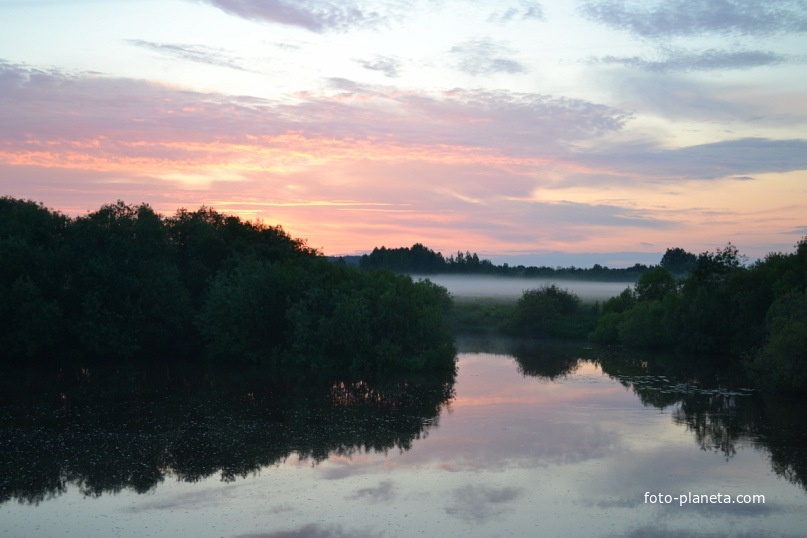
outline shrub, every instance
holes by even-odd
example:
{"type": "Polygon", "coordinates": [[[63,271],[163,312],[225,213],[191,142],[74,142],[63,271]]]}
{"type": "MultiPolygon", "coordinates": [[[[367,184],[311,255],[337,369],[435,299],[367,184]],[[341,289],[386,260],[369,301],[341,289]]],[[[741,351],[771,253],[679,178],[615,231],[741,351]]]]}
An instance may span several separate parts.
{"type": "Polygon", "coordinates": [[[522,336],[541,337],[558,337],[563,338],[584,337],[590,329],[586,327],[589,316],[585,316],[579,297],[568,290],[562,289],[553,284],[536,289],[525,291],[517,303],[513,323],[513,332],[522,336]]]}

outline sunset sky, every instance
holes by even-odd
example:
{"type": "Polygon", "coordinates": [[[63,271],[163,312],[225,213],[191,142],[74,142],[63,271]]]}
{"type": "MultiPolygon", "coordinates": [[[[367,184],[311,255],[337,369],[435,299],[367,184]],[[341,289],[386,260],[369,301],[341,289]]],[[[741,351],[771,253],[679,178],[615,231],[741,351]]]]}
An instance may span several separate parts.
{"type": "Polygon", "coordinates": [[[73,216],[121,199],[132,204],[145,202],[164,214],[205,205],[284,228],[326,254],[351,254],[420,242],[445,253],[470,250],[500,262],[622,266],[636,262],[655,263],[668,246],[698,253],[732,243],[752,259],[773,251],[789,252],[807,232],[807,0],[543,0],[466,1],[442,0],[0,0],[0,194],[34,200],[73,216]]]}

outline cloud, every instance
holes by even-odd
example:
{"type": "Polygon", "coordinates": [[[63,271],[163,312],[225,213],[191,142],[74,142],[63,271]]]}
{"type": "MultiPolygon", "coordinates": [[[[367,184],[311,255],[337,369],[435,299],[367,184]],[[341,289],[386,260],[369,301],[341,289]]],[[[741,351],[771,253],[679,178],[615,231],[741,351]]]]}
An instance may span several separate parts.
{"type": "MultiPolygon", "coordinates": [[[[335,80],[322,92],[299,93],[294,100],[271,100],[186,90],[133,79],[121,79],[0,63],[0,98],[9,105],[0,108],[0,165],[6,192],[37,198],[49,204],[56,192],[71,199],[71,209],[85,210],[120,197],[123,190],[170,212],[183,205],[214,204],[223,211],[269,215],[303,238],[321,234],[326,221],[343,228],[314,246],[335,246],[352,226],[371,246],[382,233],[388,237],[424,226],[441,234],[452,247],[458,241],[450,226],[457,221],[477,237],[523,238],[519,225],[492,211],[485,217],[489,223],[470,217],[468,199],[479,199],[492,209],[518,206],[530,220],[559,212],[552,206],[541,212],[533,202],[507,201],[507,197],[526,199],[546,165],[568,153],[565,145],[620,130],[627,117],[618,110],[584,101],[502,91],[454,90],[442,92],[410,92],[382,86],[363,86],[347,80],[335,80]]],[[[550,229],[550,223],[541,219],[541,228],[550,229]]],[[[599,215],[581,208],[580,214],[599,215]]]]}
{"type": "MultiPolygon", "coordinates": [[[[161,212],[207,204],[224,211],[283,224],[293,235],[312,239],[312,245],[343,253],[363,245],[410,244],[427,236],[446,252],[470,244],[490,249],[517,250],[531,244],[557,250],[606,248],[625,249],[612,243],[650,231],[664,237],[680,229],[682,219],[636,200],[613,200],[652,191],[683,178],[706,179],[755,176],[769,172],[806,169],[807,141],[747,138],[675,149],[661,148],[652,140],[637,146],[610,144],[607,151],[579,150],[597,146],[610,135],[620,133],[631,116],[621,110],[583,100],[517,92],[480,90],[414,91],[337,79],[322,89],[275,100],[188,90],[140,80],[34,68],[0,61],[0,174],[0,186],[7,194],[40,200],[76,215],[118,198],[149,202],[161,212]],[[590,190],[630,186],[632,194],[589,196],[582,200],[566,188],[578,185],[590,190]]],[[[658,76],[670,91],[675,78],[658,76]]]]}
{"type": "Polygon", "coordinates": [[[387,77],[392,78],[399,77],[400,61],[395,58],[381,56],[377,56],[370,60],[360,59],[354,60],[360,65],[366,69],[383,73],[387,77]]]}
{"type": "Polygon", "coordinates": [[[506,504],[518,499],[524,495],[524,491],[519,488],[508,487],[498,488],[482,485],[471,485],[454,489],[453,494],[454,500],[453,504],[445,509],[446,513],[466,521],[477,523],[482,523],[502,515],[508,510],[506,504]]]}
{"type": "Polygon", "coordinates": [[[793,32],[798,33],[807,32],[807,7],[802,0],[770,0],[763,2],[756,0],[659,0],[644,2],[632,2],[625,0],[600,0],[583,3],[580,9],[585,17],[616,29],[628,31],[643,37],[652,38],[709,34],[770,35],[793,32]]]}
{"type": "Polygon", "coordinates": [[[629,117],[619,110],[581,100],[503,91],[455,90],[440,92],[410,92],[388,87],[362,86],[340,79],[329,91],[296,94],[296,100],[272,100],[185,90],[138,80],[41,70],[0,62],[0,98],[9,104],[0,109],[0,121],[5,126],[0,136],[0,153],[44,159],[61,154],[63,164],[95,165],[100,158],[160,159],[164,167],[172,162],[203,163],[213,158],[231,159],[233,151],[242,155],[230,163],[243,162],[248,146],[264,148],[251,154],[250,160],[265,158],[284,162],[317,160],[328,154],[360,151],[365,156],[400,158],[411,149],[419,159],[450,159],[469,163],[493,155],[532,155],[559,150],[566,143],[620,130],[629,117]],[[294,152],[287,151],[290,143],[297,146],[294,152]]]}
{"type": "Polygon", "coordinates": [[[667,48],[662,50],[662,58],[657,60],[649,60],[637,56],[629,57],[607,56],[593,60],[593,63],[608,64],[616,64],[657,73],[724,70],[731,69],[743,69],[780,64],[789,60],[784,56],[770,51],[729,51],[713,49],[700,52],[691,52],[675,49],[667,48]]]}
{"type": "Polygon", "coordinates": [[[785,87],[773,89],[761,87],[752,80],[742,84],[717,77],[697,77],[674,73],[636,72],[626,77],[624,72],[603,74],[606,84],[617,84],[619,88],[619,98],[637,111],[637,115],[653,115],[671,119],[677,122],[691,120],[712,123],[721,123],[726,130],[738,127],[744,129],[766,127],[772,130],[802,131],[807,121],[807,111],[799,106],[804,100],[803,92],[785,87]]]}
{"type": "Polygon", "coordinates": [[[158,43],[141,40],[126,40],[132,45],[149,50],[168,57],[182,61],[187,61],[238,70],[248,71],[242,64],[242,60],[231,55],[221,49],[216,49],[200,45],[183,45],[163,43],[158,43]]]}
{"type": "Polygon", "coordinates": [[[491,14],[488,19],[491,22],[508,22],[522,20],[538,20],[542,21],[546,20],[543,8],[539,3],[531,1],[522,0],[517,7],[509,7],[497,11],[491,14]]]}
{"type": "Polygon", "coordinates": [[[356,1],[346,0],[335,2],[320,0],[199,0],[210,4],[228,13],[250,20],[280,24],[300,27],[310,31],[319,33],[332,30],[343,31],[356,27],[376,26],[386,21],[386,17],[375,11],[368,9],[356,1]]]}
{"type": "Polygon", "coordinates": [[[517,61],[506,57],[515,52],[502,43],[494,42],[488,39],[475,39],[456,45],[449,50],[452,53],[460,57],[458,68],[463,72],[473,75],[489,75],[499,73],[517,74],[526,72],[524,65],[517,61]]]}
{"type": "Polygon", "coordinates": [[[752,174],[776,172],[780,173],[807,169],[807,139],[776,140],[764,138],[743,138],[666,150],[660,149],[653,150],[649,148],[641,152],[621,152],[613,150],[607,155],[595,155],[581,156],[581,159],[593,166],[609,167],[627,174],[635,174],[648,178],[676,181],[683,179],[720,179],[730,177],[737,179],[744,179],[752,174]]]}

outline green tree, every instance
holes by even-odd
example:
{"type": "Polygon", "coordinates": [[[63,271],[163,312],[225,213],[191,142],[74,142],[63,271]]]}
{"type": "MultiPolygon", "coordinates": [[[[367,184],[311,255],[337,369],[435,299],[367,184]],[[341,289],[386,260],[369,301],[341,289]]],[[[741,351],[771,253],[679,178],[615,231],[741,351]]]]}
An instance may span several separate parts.
{"type": "Polygon", "coordinates": [[[66,308],[73,323],[74,338],[83,352],[100,357],[127,357],[159,355],[169,355],[178,351],[177,344],[192,342],[189,297],[173,260],[173,249],[163,219],[146,204],[135,206],[119,201],[75,220],[70,229],[68,245],[70,270],[70,284],[67,293],[66,308]]]}
{"type": "Polygon", "coordinates": [[[639,301],[645,301],[662,300],[667,294],[675,291],[677,285],[674,277],[665,267],[657,267],[648,270],[642,275],[636,285],[636,293],[639,301]]]}
{"type": "Polygon", "coordinates": [[[0,356],[11,361],[44,357],[60,348],[64,342],[62,296],[67,280],[66,266],[63,259],[63,246],[70,219],[35,202],[0,196],[0,356]]]}
{"type": "Polygon", "coordinates": [[[672,273],[678,275],[685,275],[689,273],[695,268],[697,261],[697,256],[681,248],[676,248],[668,248],[660,261],[660,265],[672,273]]]}
{"type": "Polygon", "coordinates": [[[514,330],[520,335],[539,337],[567,337],[584,336],[589,331],[585,329],[585,324],[588,320],[582,316],[583,311],[579,297],[572,293],[553,284],[536,289],[525,291],[517,303],[513,324],[514,330]]]}
{"type": "Polygon", "coordinates": [[[237,260],[231,269],[219,272],[213,280],[198,318],[199,330],[206,344],[206,353],[209,358],[222,361],[248,362],[279,366],[291,342],[292,328],[286,314],[302,290],[298,282],[300,275],[297,269],[249,256],[237,260]]]}
{"type": "Polygon", "coordinates": [[[807,292],[803,289],[785,294],[778,298],[770,308],[767,318],[768,337],[766,343],[749,364],[751,372],[767,390],[774,391],[807,393],[807,292]]]}
{"type": "Polygon", "coordinates": [[[623,314],[617,326],[619,341],[624,345],[632,348],[649,349],[661,349],[669,347],[671,340],[667,332],[665,321],[665,306],[661,300],[648,300],[639,302],[631,309],[623,314]]]}

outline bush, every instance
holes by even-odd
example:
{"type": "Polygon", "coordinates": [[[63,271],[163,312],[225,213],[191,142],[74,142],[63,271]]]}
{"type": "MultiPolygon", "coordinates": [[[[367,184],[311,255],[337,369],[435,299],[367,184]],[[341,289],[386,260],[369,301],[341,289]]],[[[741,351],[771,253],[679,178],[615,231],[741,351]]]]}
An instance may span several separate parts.
{"type": "Polygon", "coordinates": [[[309,367],[319,370],[348,370],[354,372],[377,372],[435,370],[450,370],[454,368],[455,353],[452,336],[448,326],[448,311],[452,302],[446,290],[428,281],[413,282],[410,277],[383,271],[361,272],[353,268],[328,264],[309,282],[301,300],[290,309],[289,316],[293,323],[294,343],[294,356],[311,360],[309,367]]]}
{"type": "Polygon", "coordinates": [[[250,257],[237,260],[234,268],[219,273],[212,282],[198,318],[198,327],[206,345],[206,353],[209,358],[230,361],[242,361],[267,364],[277,363],[279,352],[288,346],[291,333],[291,326],[286,315],[287,310],[300,292],[300,287],[295,281],[296,273],[294,269],[250,257]]]}
{"type": "Polygon", "coordinates": [[[665,309],[661,301],[655,300],[641,302],[629,311],[623,314],[617,328],[620,340],[625,346],[646,349],[659,349],[668,347],[671,343],[666,330],[664,321],[665,315],[665,309]]]}
{"type": "Polygon", "coordinates": [[[585,337],[591,329],[589,326],[591,319],[583,310],[579,297],[567,290],[558,288],[555,284],[536,289],[525,291],[517,303],[514,315],[512,331],[519,335],[533,337],[549,337],[566,338],[585,337]]]}
{"type": "Polygon", "coordinates": [[[802,290],[789,293],[779,298],[770,308],[767,321],[768,337],[765,345],[754,357],[748,365],[751,373],[767,390],[787,392],[807,392],[807,291],[802,290]]]}
{"type": "Polygon", "coordinates": [[[594,342],[604,344],[620,344],[619,325],[622,320],[622,314],[615,312],[608,312],[601,315],[597,322],[595,329],[589,337],[594,342]]]}

